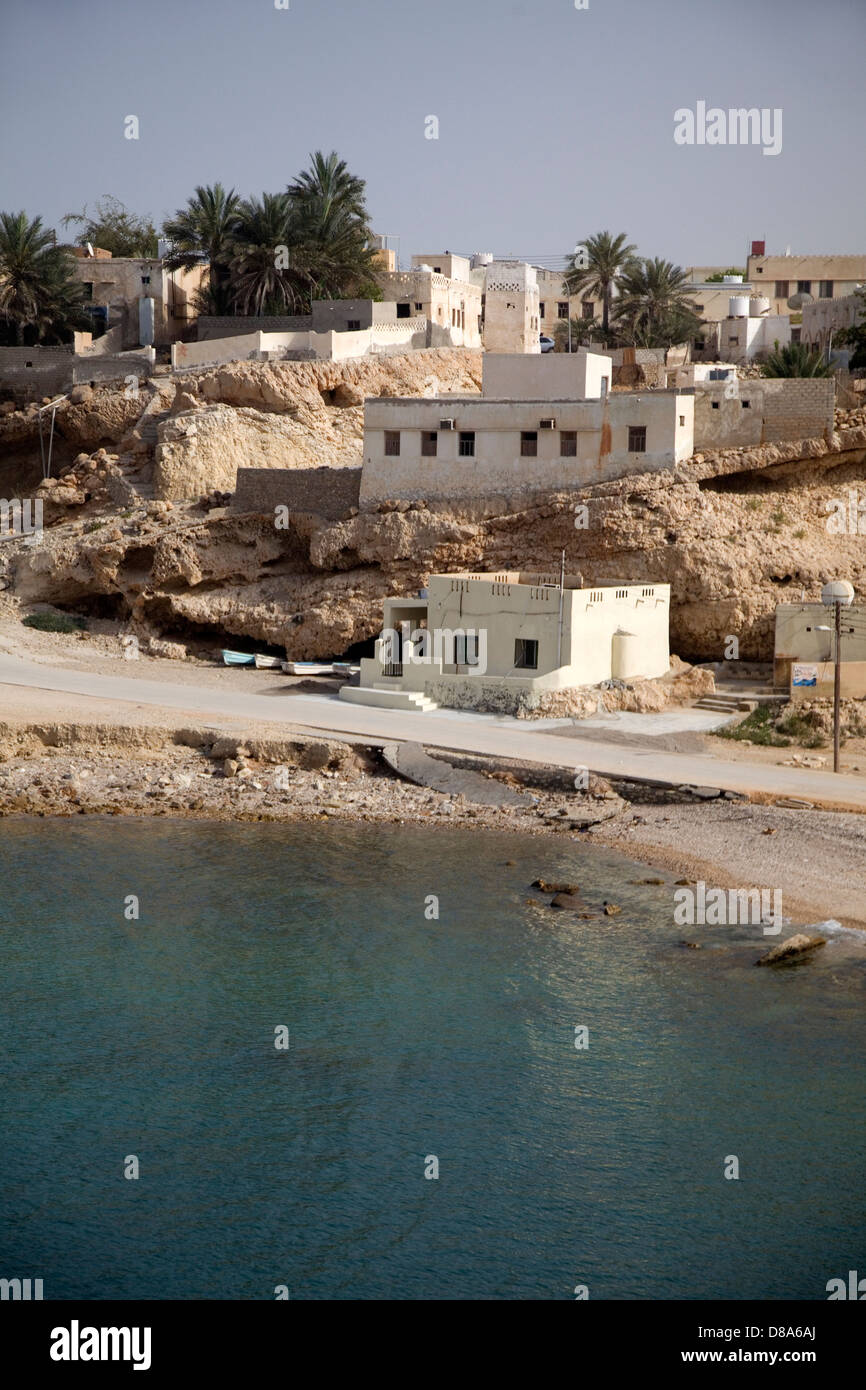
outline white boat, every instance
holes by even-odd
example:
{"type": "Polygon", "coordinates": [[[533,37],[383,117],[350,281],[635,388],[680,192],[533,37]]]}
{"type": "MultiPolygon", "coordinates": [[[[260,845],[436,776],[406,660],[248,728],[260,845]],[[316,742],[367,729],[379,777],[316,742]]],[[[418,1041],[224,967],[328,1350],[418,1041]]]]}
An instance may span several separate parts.
{"type": "Polygon", "coordinates": [[[283,664],[281,658],[259,654],[255,654],[254,661],[256,669],[280,669],[283,664]]]}
{"type": "Polygon", "coordinates": [[[328,663],[297,661],[283,661],[281,665],[284,672],[288,674],[301,676],[322,675],[334,675],[334,663],[328,663]]]}

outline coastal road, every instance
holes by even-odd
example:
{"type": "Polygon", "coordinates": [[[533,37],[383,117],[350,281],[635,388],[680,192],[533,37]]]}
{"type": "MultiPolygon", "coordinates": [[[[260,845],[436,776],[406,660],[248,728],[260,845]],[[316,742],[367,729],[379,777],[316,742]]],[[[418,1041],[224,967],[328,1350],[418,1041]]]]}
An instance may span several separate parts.
{"type": "Polygon", "coordinates": [[[372,708],[344,702],[332,695],[293,695],[291,686],[275,685],[273,693],[264,694],[128,676],[113,676],[40,664],[0,654],[0,684],[22,688],[21,715],[27,714],[26,688],[116,703],[121,702],[182,712],[192,721],[206,717],[263,722],[373,743],[406,740],[444,751],[450,750],[578,770],[584,767],[601,775],[645,778],[665,783],[699,785],[771,797],[790,797],[843,808],[866,810],[866,778],[766,764],[725,761],[717,757],[622,746],[597,737],[565,738],[547,732],[541,720],[541,727],[506,716],[487,716],[453,710],[438,710],[426,714],[372,708]]]}

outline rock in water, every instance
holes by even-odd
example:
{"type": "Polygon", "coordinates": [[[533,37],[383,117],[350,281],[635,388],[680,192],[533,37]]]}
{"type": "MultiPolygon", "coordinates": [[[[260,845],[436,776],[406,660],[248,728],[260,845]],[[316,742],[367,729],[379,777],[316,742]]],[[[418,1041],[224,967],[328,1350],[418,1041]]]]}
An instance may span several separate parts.
{"type": "Polygon", "coordinates": [[[826,944],[826,939],[818,936],[811,937],[803,933],[798,933],[773,947],[754,963],[760,966],[771,965],[811,951],[826,944]]]}

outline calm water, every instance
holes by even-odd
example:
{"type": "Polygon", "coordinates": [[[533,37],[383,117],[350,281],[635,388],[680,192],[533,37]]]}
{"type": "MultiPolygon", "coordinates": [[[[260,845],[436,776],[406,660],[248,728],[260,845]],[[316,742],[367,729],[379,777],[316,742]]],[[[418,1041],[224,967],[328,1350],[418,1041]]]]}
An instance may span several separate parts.
{"type": "Polygon", "coordinates": [[[269,827],[112,822],[0,821],[3,1141],[0,1150],[0,1277],[43,1277],[46,1298],[271,1298],[282,1283],[294,1298],[570,1298],[579,1282],[596,1298],[824,1298],[827,1279],[864,1266],[864,965],[835,940],[812,960],[780,972],[752,968],[767,943],[755,929],[690,928],[711,949],[683,951],[671,915],[671,888],[633,885],[651,872],[591,846],[409,827],[269,827]],[[576,878],[589,905],[613,898],[622,916],[584,923],[527,900],[536,875],[576,878]],[[723,1179],[725,1155],[739,1156],[740,1181],[723,1179]],[[139,895],[140,921],[124,920],[124,897],[139,895]],[[574,1050],[574,1025],[589,1026],[590,1048],[574,1050]],[[425,895],[439,895],[440,920],[425,920],[425,895]],[[290,1027],[290,1050],[274,1049],[274,1027],[290,1027]],[[138,1156],[140,1180],[123,1179],[124,1157],[138,1156]],[[424,1179],[426,1156],[439,1158],[439,1180],[424,1179]]]}

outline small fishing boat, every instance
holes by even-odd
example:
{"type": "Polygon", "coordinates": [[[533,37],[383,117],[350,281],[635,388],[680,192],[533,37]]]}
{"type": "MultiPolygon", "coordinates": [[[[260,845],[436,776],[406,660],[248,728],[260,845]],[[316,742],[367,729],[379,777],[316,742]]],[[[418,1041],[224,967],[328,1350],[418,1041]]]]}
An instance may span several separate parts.
{"type": "Polygon", "coordinates": [[[249,653],[245,653],[222,649],[222,656],[224,664],[228,666],[254,666],[256,662],[255,654],[249,653]]]}
{"type": "Polygon", "coordinates": [[[254,660],[255,667],[258,669],[280,669],[282,664],[281,658],[260,654],[256,654],[254,660]]]}
{"type": "Polygon", "coordinates": [[[332,675],[334,670],[333,663],[328,663],[297,661],[283,661],[281,665],[284,672],[288,674],[301,676],[322,675],[332,675]]]}

